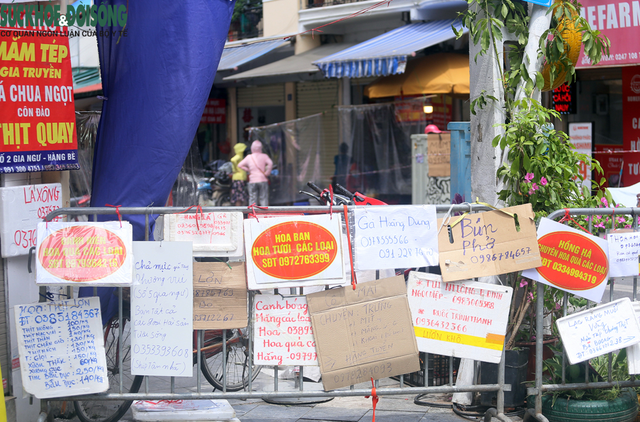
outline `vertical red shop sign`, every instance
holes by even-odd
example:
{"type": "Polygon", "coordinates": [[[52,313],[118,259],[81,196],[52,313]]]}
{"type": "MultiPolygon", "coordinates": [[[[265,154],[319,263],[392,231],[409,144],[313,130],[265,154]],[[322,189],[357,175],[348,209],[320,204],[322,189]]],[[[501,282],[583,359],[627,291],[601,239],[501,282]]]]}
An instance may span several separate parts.
{"type": "Polygon", "coordinates": [[[623,123],[623,149],[629,153],[624,154],[623,173],[622,182],[624,186],[630,186],[636,183],[640,182],[640,70],[640,66],[622,67],[622,101],[623,123]],[[639,151],[639,152],[628,152],[630,151],[639,151]]]}
{"type": "Polygon", "coordinates": [[[207,101],[200,123],[205,124],[213,123],[224,124],[226,123],[226,99],[211,99],[210,97],[207,101]]]}
{"type": "Polygon", "coordinates": [[[57,170],[78,169],[77,148],[77,140],[72,75],[67,28],[22,29],[0,28],[0,173],[18,173],[57,170]]]}

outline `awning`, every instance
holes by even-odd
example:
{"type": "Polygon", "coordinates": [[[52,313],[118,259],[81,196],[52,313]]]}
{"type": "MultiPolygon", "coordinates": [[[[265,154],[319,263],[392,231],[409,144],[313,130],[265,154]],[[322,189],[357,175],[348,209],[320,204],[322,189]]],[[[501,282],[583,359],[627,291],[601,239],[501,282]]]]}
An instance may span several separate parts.
{"type": "Polygon", "coordinates": [[[253,69],[223,78],[224,81],[239,80],[261,77],[288,75],[300,73],[314,73],[319,72],[319,68],[313,64],[313,62],[326,56],[350,47],[354,44],[333,43],[335,44],[326,44],[308,51],[253,69]]]}
{"type": "Polygon", "coordinates": [[[398,75],[392,75],[380,78],[365,87],[364,94],[370,98],[390,97],[408,95],[433,94],[469,94],[470,88],[469,56],[464,54],[444,53],[438,53],[432,55],[409,61],[405,73],[398,75]]]}
{"type": "Polygon", "coordinates": [[[95,67],[76,67],[72,69],[73,84],[74,90],[74,95],[97,92],[102,90],[101,77],[100,78],[99,68],[95,67]]]}
{"type": "Polygon", "coordinates": [[[456,37],[451,27],[455,26],[457,30],[462,29],[461,21],[452,19],[405,25],[396,29],[314,62],[322,71],[325,77],[348,77],[352,78],[378,76],[383,76],[404,73],[408,55],[412,55],[417,51],[456,37]]]}
{"type": "Polygon", "coordinates": [[[290,41],[284,38],[278,38],[264,41],[248,43],[235,46],[228,46],[224,48],[217,71],[232,70],[243,64],[244,64],[262,56],[290,41]]]}

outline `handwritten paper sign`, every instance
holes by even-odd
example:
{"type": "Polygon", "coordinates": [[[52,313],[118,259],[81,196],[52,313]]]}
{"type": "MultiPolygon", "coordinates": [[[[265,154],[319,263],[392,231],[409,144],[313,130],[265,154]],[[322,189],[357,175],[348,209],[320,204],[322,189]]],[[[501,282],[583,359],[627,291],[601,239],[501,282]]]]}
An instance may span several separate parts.
{"type": "MultiPolygon", "coordinates": [[[[640,343],[635,344],[626,348],[629,374],[640,374],[640,343]]],[[[632,307],[634,311],[636,319],[640,327],[640,302],[636,301],[632,301],[632,307]]]]}
{"type": "Polygon", "coordinates": [[[132,229],[129,222],[105,222],[67,223],[61,222],[37,223],[37,241],[36,280],[37,284],[81,284],[89,286],[130,286],[132,279],[132,229]]]}
{"type": "Polygon", "coordinates": [[[372,378],[379,379],[413,372],[420,369],[417,347],[406,294],[406,288],[403,275],[359,284],[354,291],[350,286],[327,290],[307,295],[307,299],[316,345],[324,389],[329,390],[368,381],[372,378]]]}
{"type": "Polygon", "coordinates": [[[243,328],[248,325],[247,299],[247,291],[245,271],[245,264],[241,262],[194,262],[193,287],[193,328],[197,330],[206,329],[224,329],[243,328]]]}
{"type": "Polygon", "coordinates": [[[133,246],[136,259],[135,268],[135,277],[131,294],[131,316],[133,325],[131,347],[132,355],[131,374],[136,375],[179,376],[192,376],[193,362],[193,295],[192,242],[134,242],[133,246]]]}
{"type": "Polygon", "coordinates": [[[640,342],[640,327],[629,298],[623,298],[612,302],[558,319],[556,323],[568,358],[571,364],[575,364],[623,348],[636,344],[640,342]]]}
{"type": "MultiPolygon", "coordinates": [[[[465,215],[449,232],[447,225],[439,232],[438,241],[440,266],[444,282],[469,279],[477,277],[495,275],[541,266],[540,254],[538,247],[534,218],[531,203],[489,212],[465,215]]],[[[440,219],[438,225],[442,224],[440,219]]]]}
{"type": "MultiPolygon", "coordinates": [[[[2,257],[8,257],[28,254],[30,248],[36,246],[36,228],[38,223],[51,212],[62,206],[61,189],[61,183],[33,185],[0,188],[0,251],[2,257]]],[[[62,217],[57,217],[52,221],[60,221],[62,217]]]]}
{"type": "Polygon", "coordinates": [[[435,206],[431,205],[418,206],[357,207],[354,212],[355,226],[355,265],[357,270],[375,270],[380,269],[435,266],[438,262],[438,244],[435,206]]]}
{"type": "Polygon", "coordinates": [[[620,232],[612,231],[607,234],[607,238],[609,257],[609,277],[614,277],[635,276],[639,275],[640,241],[640,232],[620,232]]]}
{"type": "Polygon", "coordinates": [[[500,363],[505,338],[513,289],[511,287],[468,281],[444,283],[439,275],[415,272],[410,272],[407,288],[409,304],[411,310],[418,347],[421,352],[434,353],[442,355],[459,357],[494,363],[500,363]]]}
{"type": "Polygon", "coordinates": [[[14,306],[19,355],[23,386],[26,391],[40,399],[47,398],[79,395],[104,392],[109,388],[102,327],[99,298],[92,297],[14,306]]]}
{"type": "Polygon", "coordinates": [[[237,257],[243,255],[244,251],[242,243],[243,235],[242,228],[243,214],[236,212],[214,212],[210,213],[176,214],[164,215],[164,241],[188,241],[193,242],[193,248],[194,256],[210,256],[217,257],[224,256],[237,257]]]}
{"type": "Polygon", "coordinates": [[[596,302],[600,302],[607,283],[609,267],[608,262],[608,248],[607,241],[543,217],[539,222],[538,235],[538,240],[542,262],[539,268],[523,271],[523,276],[543,283],[596,302]]]}
{"type": "Polygon", "coordinates": [[[427,137],[428,167],[428,177],[450,177],[450,133],[439,133],[441,134],[429,133],[427,137]]]}
{"type": "Polygon", "coordinates": [[[325,215],[277,217],[244,220],[248,288],[254,290],[275,288],[333,284],[345,284],[341,233],[341,217],[325,215]]]}
{"type": "Polygon", "coordinates": [[[317,355],[311,322],[308,312],[307,301],[304,296],[298,296],[282,297],[278,295],[263,295],[255,295],[253,316],[254,324],[254,360],[256,365],[317,365],[317,355]]]}

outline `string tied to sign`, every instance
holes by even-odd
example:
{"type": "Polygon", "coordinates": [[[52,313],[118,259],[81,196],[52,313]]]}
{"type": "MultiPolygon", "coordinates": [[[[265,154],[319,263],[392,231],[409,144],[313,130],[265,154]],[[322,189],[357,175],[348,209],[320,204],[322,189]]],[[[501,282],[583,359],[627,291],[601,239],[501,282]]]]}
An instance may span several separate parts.
{"type": "Polygon", "coordinates": [[[196,227],[199,232],[199,228],[198,213],[204,220],[204,214],[201,206],[199,205],[192,205],[183,211],[176,214],[180,214],[188,212],[190,210],[195,207],[196,208],[195,217],[196,223],[196,227]]]}
{"type": "Polygon", "coordinates": [[[352,249],[350,231],[348,216],[348,210],[347,205],[343,205],[344,216],[347,233],[348,247],[349,248],[348,252],[350,263],[353,290],[356,290],[356,286],[357,282],[355,273],[354,268],[352,254],[352,249]]]}
{"type": "Polygon", "coordinates": [[[376,393],[376,389],[374,381],[372,377],[371,376],[372,388],[370,396],[365,396],[366,400],[367,399],[371,396],[372,401],[373,413],[372,418],[372,422],[375,422],[375,412],[377,404],[379,400],[379,398],[376,393]]]}
{"type": "Polygon", "coordinates": [[[112,207],[116,209],[116,213],[118,217],[118,219],[120,223],[120,227],[122,228],[122,217],[120,212],[119,209],[122,205],[118,205],[104,204],[108,207],[112,207]]]}
{"type": "Polygon", "coordinates": [[[257,215],[255,211],[256,208],[264,210],[267,210],[268,208],[269,207],[265,207],[257,206],[256,203],[253,203],[247,207],[251,210],[251,215],[259,222],[257,215]]]}
{"type": "Polygon", "coordinates": [[[570,221],[571,221],[581,229],[586,232],[586,233],[591,234],[591,233],[570,216],[570,212],[568,208],[565,208],[565,214],[562,219],[557,222],[562,223],[570,221]]]}

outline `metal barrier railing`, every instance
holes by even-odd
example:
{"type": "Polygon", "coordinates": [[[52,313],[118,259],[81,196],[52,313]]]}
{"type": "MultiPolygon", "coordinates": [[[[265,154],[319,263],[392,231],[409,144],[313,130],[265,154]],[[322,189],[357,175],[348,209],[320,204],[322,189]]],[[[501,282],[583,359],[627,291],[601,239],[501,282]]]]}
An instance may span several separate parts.
{"type": "MultiPolygon", "coordinates": [[[[149,377],[145,377],[145,381],[141,392],[131,392],[123,391],[122,384],[124,373],[122,362],[123,354],[119,354],[119,368],[120,390],[115,392],[48,399],[54,401],[119,401],[142,400],[237,399],[257,398],[261,399],[366,396],[371,395],[371,389],[356,388],[352,385],[349,389],[343,389],[328,391],[304,391],[303,374],[302,366],[298,375],[299,391],[282,391],[278,389],[278,377],[276,371],[274,378],[274,391],[253,391],[252,321],[249,317],[248,338],[248,347],[249,369],[248,384],[244,391],[218,391],[208,392],[202,391],[201,381],[203,376],[201,362],[204,330],[198,330],[196,345],[197,385],[194,393],[192,388],[180,393],[175,377],[162,377],[169,378],[170,387],[168,392],[150,392],[149,377]]],[[[496,384],[457,386],[453,385],[453,357],[449,358],[449,381],[448,385],[428,386],[429,362],[428,355],[424,360],[424,386],[414,387],[406,387],[402,375],[399,380],[399,387],[378,387],[376,380],[377,395],[431,394],[442,393],[477,392],[496,392],[496,409],[490,413],[503,421],[511,421],[504,414],[504,392],[511,390],[510,385],[505,385],[505,361],[503,352],[501,362],[498,366],[498,376],[496,384]]],[[[45,220],[49,221],[58,216],[76,217],[87,216],[90,221],[98,221],[98,215],[145,215],[145,240],[149,241],[150,217],[157,215],[200,212],[200,208],[164,207],[98,207],[95,208],[63,208],[50,213],[45,220]]],[[[324,214],[329,212],[329,208],[321,206],[281,206],[264,209],[249,210],[245,207],[201,207],[202,212],[235,212],[263,214],[285,214],[289,213],[324,214]]],[[[459,213],[464,212],[490,211],[491,209],[483,205],[465,203],[458,205],[436,205],[436,213],[443,214],[449,212],[459,213]]],[[[122,337],[123,315],[123,288],[118,286],[119,306],[118,313],[120,334],[122,337]]],[[[223,348],[223,373],[227,372],[226,352],[223,348]]],[[[255,292],[249,292],[249,310],[252,303],[255,292]]],[[[336,207],[332,213],[344,213],[342,207],[336,207]]],[[[348,211],[352,212],[355,206],[349,206],[348,211]]],[[[226,348],[226,337],[221,344],[226,348]]]]}
{"type": "MultiPolygon", "coordinates": [[[[564,370],[567,358],[564,349],[562,356],[562,384],[543,384],[543,335],[536,335],[535,386],[527,390],[528,396],[535,396],[535,406],[528,410],[529,414],[542,422],[548,422],[547,418],[542,414],[542,397],[544,393],[558,391],[589,389],[619,387],[640,387],[640,379],[636,380],[633,376],[631,381],[612,381],[611,353],[609,353],[609,362],[607,378],[608,381],[590,382],[589,378],[588,359],[585,363],[585,383],[566,383],[566,374],[564,370]]],[[[638,216],[640,216],[640,208],[574,208],[576,209],[556,210],[547,217],[553,220],[566,216],[631,216],[633,220],[632,229],[638,229],[638,216]]],[[[544,325],[544,305],[543,300],[536,300],[536,333],[543,333],[544,325]]],[[[542,298],[546,289],[554,288],[537,282],[537,297],[542,298]]],[[[565,292],[563,296],[562,315],[567,316],[569,294],[565,292]]],[[[632,301],[637,301],[637,289],[638,277],[633,277],[632,301]]],[[[610,277],[609,300],[613,300],[614,288],[614,281],[610,277]]],[[[588,228],[591,233],[593,227],[593,217],[588,220],[588,228]]],[[[587,300],[587,308],[593,307],[594,303],[587,300]]]]}

